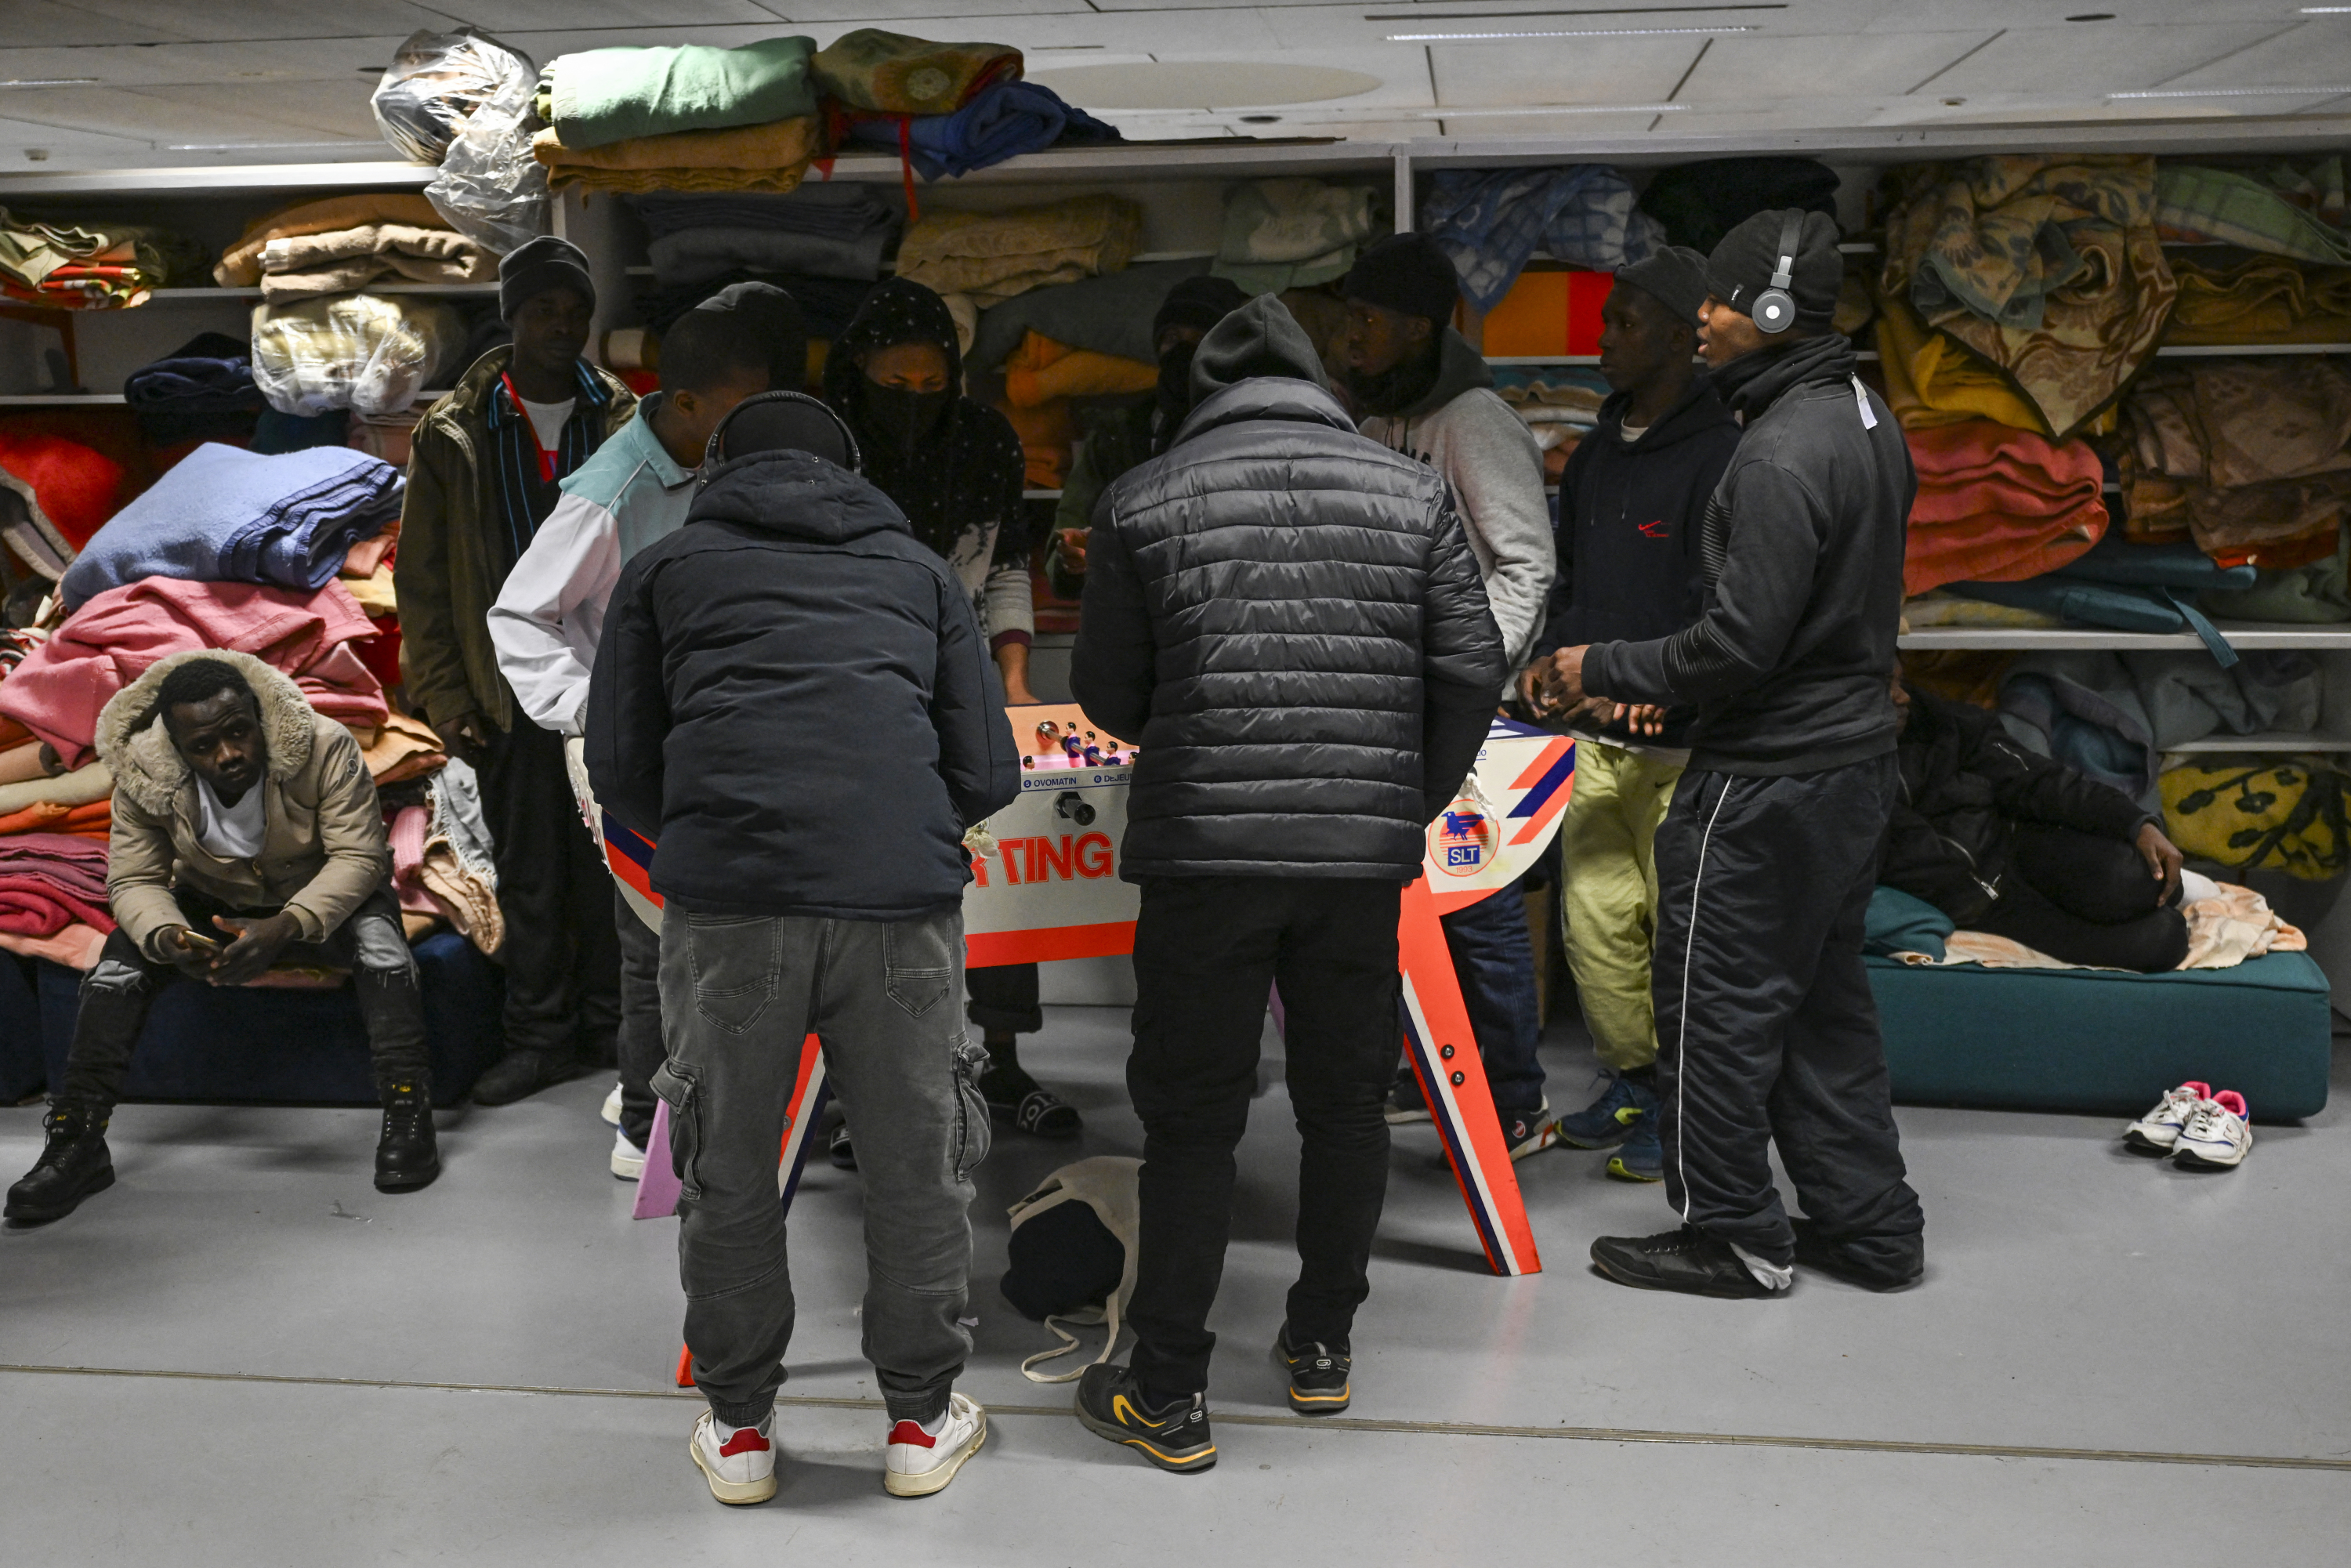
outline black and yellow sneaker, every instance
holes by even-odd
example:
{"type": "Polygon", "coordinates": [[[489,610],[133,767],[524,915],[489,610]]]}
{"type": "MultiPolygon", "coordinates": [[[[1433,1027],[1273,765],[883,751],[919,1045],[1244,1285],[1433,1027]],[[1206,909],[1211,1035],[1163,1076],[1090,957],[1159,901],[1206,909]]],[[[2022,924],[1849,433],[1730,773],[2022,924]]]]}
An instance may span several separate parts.
{"type": "Polygon", "coordinates": [[[1286,1322],[1276,1341],[1273,1353],[1289,1375],[1288,1402],[1294,1412],[1309,1416],[1337,1414],[1345,1410],[1351,1402],[1351,1355],[1318,1341],[1293,1347],[1288,1337],[1286,1322]]]}
{"type": "Polygon", "coordinates": [[[1154,1409],[1147,1406],[1135,1375],[1126,1367],[1098,1365],[1088,1367],[1079,1385],[1076,1411],[1083,1426],[1102,1437],[1134,1448],[1157,1468],[1176,1473],[1201,1472],[1214,1466],[1217,1454],[1202,1395],[1154,1409]]]}

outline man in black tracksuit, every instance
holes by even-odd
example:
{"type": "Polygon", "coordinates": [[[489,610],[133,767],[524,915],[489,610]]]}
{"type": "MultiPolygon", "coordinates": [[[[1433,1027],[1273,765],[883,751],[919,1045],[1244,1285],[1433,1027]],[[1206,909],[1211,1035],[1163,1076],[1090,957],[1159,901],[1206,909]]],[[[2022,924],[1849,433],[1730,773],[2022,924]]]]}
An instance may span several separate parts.
{"type": "Polygon", "coordinates": [[[1888,689],[1899,619],[1906,522],[1917,485],[1904,439],[1884,402],[1859,382],[1852,344],[1829,328],[1843,271],[1833,219],[1761,213],[1729,233],[1711,256],[1703,346],[1719,392],[1746,427],[1703,525],[1704,612],[1672,638],[1569,649],[1552,666],[1554,701],[1602,696],[1629,706],[1696,705],[1691,758],[1656,843],[1661,913],[1654,973],[1667,1192],[1686,1223],[1677,1232],[1595,1241],[1593,1259],[1623,1283],[1721,1296],[1770,1296],[1790,1285],[1799,1244],[1770,1169],[1774,1141],[1811,1223],[1802,1238],[1806,1262],[1877,1289],[1910,1284],[1923,1270],[1923,1220],[1899,1154],[1884,1054],[1860,947],[1880,841],[1896,794],[1896,715],[1888,689]],[[1764,334],[1750,314],[1784,267],[1795,311],[1782,336],[1764,334]]]}
{"type": "Polygon", "coordinates": [[[1287,1014],[1287,1085],[1302,1139],[1296,1236],[1302,1264],[1276,1345],[1290,1374],[1293,1409],[1332,1414],[1348,1404],[1351,1332],[1387,1180],[1388,1131],[1383,1110],[1397,1045],[1399,890],[1420,873],[1426,829],[1472,768],[1509,670],[1475,560],[1440,474],[1361,434],[1326,387],[1312,344],[1276,298],[1260,296],[1212,328],[1194,357],[1195,404],[1168,452],[1123,476],[1097,504],[1071,685],[1092,724],[1140,747],[1123,852],[1125,875],[1142,884],[1129,1090],[1145,1131],[1131,1367],[1093,1366],[1080,1385],[1079,1413],[1088,1427],[1178,1473],[1207,1469],[1216,1456],[1203,1401],[1214,1337],[1207,1328],[1229,1234],[1237,1145],[1246,1127],[1270,984],[1278,982],[1287,1014]]]}

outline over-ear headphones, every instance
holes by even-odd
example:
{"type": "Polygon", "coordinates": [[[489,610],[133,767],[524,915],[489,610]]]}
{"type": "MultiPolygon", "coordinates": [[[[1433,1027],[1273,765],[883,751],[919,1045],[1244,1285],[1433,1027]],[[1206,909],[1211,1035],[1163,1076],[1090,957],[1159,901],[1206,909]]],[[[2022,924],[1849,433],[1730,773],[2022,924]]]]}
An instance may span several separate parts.
{"type": "Polygon", "coordinates": [[[798,391],[769,391],[744,399],[721,420],[709,437],[696,480],[696,491],[706,486],[715,469],[724,461],[722,455],[726,433],[737,417],[756,407],[787,403],[803,404],[822,414],[837,431],[846,451],[847,460],[843,465],[852,473],[862,473],[862,454],[852,430],[838,413],[820,399],[798,391]]]}
{"type": "Polygon", "coordinates": [[[1795,257],[1801,244],[1801,233],[1805,214],[1802,209],[1791,209],[1784,217],[1778,247],[1781,258],[1766,290],[1758,296],[1749,315],[1759,331],[1773,335],[1787,331],[1795,322],[1796,305],[1790,291],[1795,257]]]}

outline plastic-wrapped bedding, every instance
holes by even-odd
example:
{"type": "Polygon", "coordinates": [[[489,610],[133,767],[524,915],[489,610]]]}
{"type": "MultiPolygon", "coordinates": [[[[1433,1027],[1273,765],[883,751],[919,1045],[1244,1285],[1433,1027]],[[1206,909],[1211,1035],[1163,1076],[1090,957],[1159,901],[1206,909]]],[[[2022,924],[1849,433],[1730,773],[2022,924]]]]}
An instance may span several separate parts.
{"type": "Polygon", "coordinates": [[[457,312],[447,304],[413,296],[379,296],[361,293],[257,307],[252,322],[253,378],[271,407],[284,413],[307,417],[347,408],[367,416],[383,416],[407,409],[438,372],[455,373],[467,338],[457,312]]]}
{"type": "Polygon", "coordinates": [[[386,141],[412,162],[437,166],[443,160],[468,117],[508,83],[520,82],[527,91],[537,77],[530,60],[483,37],[419,30],[402,44],[371,99],[374,116],[386,141]]]}

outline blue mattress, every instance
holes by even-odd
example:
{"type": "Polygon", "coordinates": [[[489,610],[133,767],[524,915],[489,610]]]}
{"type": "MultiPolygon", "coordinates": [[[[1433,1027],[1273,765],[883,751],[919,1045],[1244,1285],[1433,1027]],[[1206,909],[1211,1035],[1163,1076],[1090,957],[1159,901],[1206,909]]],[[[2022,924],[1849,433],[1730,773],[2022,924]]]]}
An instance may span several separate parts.
{"type": "Polygon", "coordinates": [[[2234,968],[2140,975],[2103,971],[1921,967],[1876,957],[1868,960],[1896,1098],[1901,1102],[2136,1115],[2180,1082],[2198,1080],[2242,1092],[2256,1120],[2294,1119],[2316,1113],[2326,1103],[2332,1040],[2328,980],[2304,952],[2257,957],[2234,968]]]}

